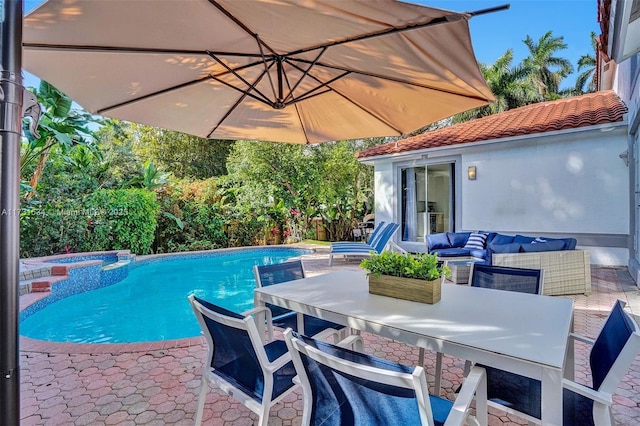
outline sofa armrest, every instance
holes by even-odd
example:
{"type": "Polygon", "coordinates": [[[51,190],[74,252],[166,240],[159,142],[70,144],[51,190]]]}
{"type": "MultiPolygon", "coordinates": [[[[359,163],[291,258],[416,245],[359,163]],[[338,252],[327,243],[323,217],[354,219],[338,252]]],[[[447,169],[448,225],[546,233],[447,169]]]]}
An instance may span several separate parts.
{"type": "Polygon", "coordinates": [[[521,253],[492,253],[492,265],[525,268],[544,269],[543,295],[590,294],[591,290],[591,281],[590,258],[589,252],[584,250],[564,250],[560,251],[521,253]]]}

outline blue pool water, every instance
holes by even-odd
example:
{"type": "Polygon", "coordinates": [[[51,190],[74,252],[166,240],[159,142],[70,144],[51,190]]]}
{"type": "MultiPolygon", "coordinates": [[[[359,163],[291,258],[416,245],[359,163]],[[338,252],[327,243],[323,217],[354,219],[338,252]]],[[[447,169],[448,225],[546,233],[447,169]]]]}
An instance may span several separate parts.
{"type": "Polygon", "coordinates": [[[175,256],[152,259],[140,262],[129,272],[128,277],[116,284],[67,297],[47,306],[24,319],[20,324],[20,334],[36,339],[52,341],[82,343],[122,343],[143,342],[190,337],[200,335],[200,329],[187,298],[191,293],[238,313],[253,308],[253,290],[255,286],[253,265],[278,263],[310,252],[299,249],[282,248],[278,249],[253,249],[187,256],[175,256]]]}

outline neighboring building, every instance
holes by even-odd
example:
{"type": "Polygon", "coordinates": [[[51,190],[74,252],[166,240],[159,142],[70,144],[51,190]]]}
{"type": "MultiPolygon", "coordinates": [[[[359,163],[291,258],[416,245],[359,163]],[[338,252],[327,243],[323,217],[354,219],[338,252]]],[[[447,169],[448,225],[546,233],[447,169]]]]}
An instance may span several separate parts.
{"type": "Polygon", "coordinates": [[[591,251],[591,263],[602,265],[627,265],[629,257],[628,245],[630,228],[629,173],[625,157],[628,129],[626,106],[612,90],[523,107],[379,146],[359,152],[358,159],[375,167],[375,204],[376,221],[395,221],[401,225],[395,242],[409,251],[420,252],[426,251],[425,234],[448,231],[473,230],[498,231],[502,233],[557,237],[571,236],[577,238],[579,247],[591,251]]]}
{"type": "Polygon", "coordinates": [[[599,38],[599,46],[597,57],[598,62],[596,71],[598,87],[602,90],[613,89],[629,108],[626,135],[628,145],[624,156],[629,164],[629,179],[630,185],[628,193],[629,215],[629,259],[627,264],[630,272],[636,283],[640,283],[640,114],[640,0],[598,0],[598,19],[602,33],[599,38]]]}

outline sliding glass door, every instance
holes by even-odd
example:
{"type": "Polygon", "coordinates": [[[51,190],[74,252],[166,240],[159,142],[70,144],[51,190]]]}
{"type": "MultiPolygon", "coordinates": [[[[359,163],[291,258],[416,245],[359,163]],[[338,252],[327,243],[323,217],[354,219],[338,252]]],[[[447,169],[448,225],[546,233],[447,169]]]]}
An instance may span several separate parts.
{"type": "Polygon", "coordinates": [[[414,167],[408,167],[401,170],[401,190],[402,241],[421,242],[425,241],[425,235],[453,230],[454,210],[454,163],[444,163],[414,167]]]}

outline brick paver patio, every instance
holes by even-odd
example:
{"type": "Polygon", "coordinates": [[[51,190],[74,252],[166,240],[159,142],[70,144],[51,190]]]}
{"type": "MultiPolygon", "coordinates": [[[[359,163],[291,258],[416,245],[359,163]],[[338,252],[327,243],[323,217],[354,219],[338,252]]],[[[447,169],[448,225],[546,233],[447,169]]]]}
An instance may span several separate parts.
{"type": "MultiPolygon", "coordinates": [[[[200,383],[200,373],[207,346],[200,337],[176,342],[139,345],[80,345],[44,344],[23,339],[21,355],[21,425],[192,425],[200,383]]],[[[593,294],[575,296],[575,328],[577,333],[595,337],[616,298],[625,300],[637,319],[640,314],[640,293],[625,269],[607,268],[593,268],[592,273],[593,294]]],[[[208,396],[204,416],[206,425],[252,425],[257,419],[256,415],[220,391],[212,390],[208,396]]],[[[614,410],[617,423],[621,425],[637,425],[640,421],[640,355],[614,396],[614,410]]],[[[418,358],[418,349],[364,332],[366,352],[414,366],[418,358]]],[[[298,390],[272,410],[269,425],[297,425],[301,423],[302,398],[298,390]]],[[[346,263],[339,258],[331,268],[327,266],[327,252],[325,247],[304,260],[308,276],[341,268],[358,268],[357,262],[346,263]]],[[[445,356],[443,371],[443,389],[450,399],[462,376],[464,361],[445,356]]],[[[590,384],[586,364],[588,347],[576,344],[576,381],[590,384]]],[[[525,424],[520,420],[491,409],[490,425],[525,424]]],[[[435,354],[427,352],[425,363],[427,372],[434,372],[435,354]]]]}

